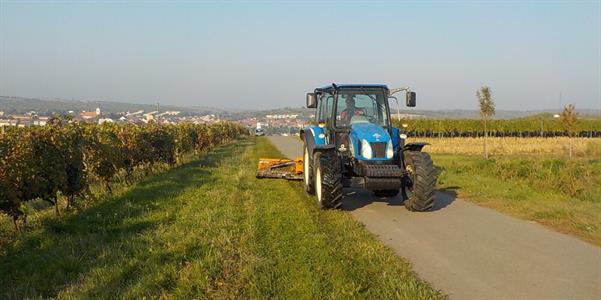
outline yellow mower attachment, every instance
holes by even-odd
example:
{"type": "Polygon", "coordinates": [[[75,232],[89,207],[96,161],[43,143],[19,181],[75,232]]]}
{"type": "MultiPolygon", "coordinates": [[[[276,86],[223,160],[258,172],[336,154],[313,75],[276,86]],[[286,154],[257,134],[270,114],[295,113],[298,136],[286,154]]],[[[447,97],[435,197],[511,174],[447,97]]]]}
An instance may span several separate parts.
{"type": "Polygon", "coordinates": [[[257,178],[281,178],[289,180],[303,180],[303,161],[302,157],[297,157],[295,160],[285,159],[259,158],[258,169],[256,175],[257,178]]]}

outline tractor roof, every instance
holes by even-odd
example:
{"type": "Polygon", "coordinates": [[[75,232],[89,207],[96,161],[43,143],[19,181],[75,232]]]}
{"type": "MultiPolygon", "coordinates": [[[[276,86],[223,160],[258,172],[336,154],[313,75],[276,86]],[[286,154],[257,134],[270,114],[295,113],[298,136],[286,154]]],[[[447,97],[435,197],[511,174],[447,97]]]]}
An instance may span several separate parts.
{"type": "Polygon", "coordinates": [[[388,89],[387,85],[379,84],[334,84],[333,82],[333,84],[319,88],[315,88],[315,92],[326,92],[330,93],[336,90],[347,89],[383,89],[388,90],[388,89]]]}

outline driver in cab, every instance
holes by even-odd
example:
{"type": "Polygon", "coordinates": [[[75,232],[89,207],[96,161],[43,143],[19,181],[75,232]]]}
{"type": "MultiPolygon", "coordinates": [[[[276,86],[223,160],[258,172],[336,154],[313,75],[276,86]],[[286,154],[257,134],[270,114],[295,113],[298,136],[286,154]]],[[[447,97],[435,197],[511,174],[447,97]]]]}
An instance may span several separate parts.
{"type": "Polygon", "coordinates": [[[353,116],[364,116],[367,114],[366,113],[365,109],[361,108],[357,108],[355,105],[355,100],[354,95],[348,95],[345,101],[346,107],[340,114],[340,119],[342,124],[349,125],[353,116]]]}

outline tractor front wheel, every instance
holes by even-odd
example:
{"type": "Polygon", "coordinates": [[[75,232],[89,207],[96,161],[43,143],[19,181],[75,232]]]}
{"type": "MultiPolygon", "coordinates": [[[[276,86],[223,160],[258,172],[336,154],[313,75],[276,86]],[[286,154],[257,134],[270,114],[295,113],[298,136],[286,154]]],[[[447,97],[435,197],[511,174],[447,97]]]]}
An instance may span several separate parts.
{"type": "Polygon", "coordinates": [[[342,203],[343,186],[342,181],[341,164],[340,160],[334,151],[327,151],[325,152],[319,152],[314,155],[314,168],[315,190],[318,202],[321,208],[331,209],[340,207],[342,203]]]}
{"type": "Polygon", "coordinates": [[[435,191],[437,176],[431,157],[428,153],[415,151],[404,151],[405,168],[411,180],[410,186],[403,187],[403,198],[405,199],[404,204],[407,209],[411,211],[428,211],[434,206],[435,191]]]}
{"type": "Polygon", "coordinates": [[[306,145],[305,144],[303,151],[303,178],[305,189],[306,192],[312,195],[315,194],[314,180],[313,173],[313,167],[308,150],[306,145]]]}

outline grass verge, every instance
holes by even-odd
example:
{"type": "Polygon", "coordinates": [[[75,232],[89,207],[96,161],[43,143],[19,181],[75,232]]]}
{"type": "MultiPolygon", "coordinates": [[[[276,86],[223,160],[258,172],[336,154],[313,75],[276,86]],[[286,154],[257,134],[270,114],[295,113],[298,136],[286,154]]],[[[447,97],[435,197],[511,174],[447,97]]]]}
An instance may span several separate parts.
{"type": "Polygon", "coordinates": [[[122,194],[109,198],[75,215],[62,219],[49,219],[36,230],[32,230],[4,247],[0,252],[0,298],[33,298],[37,297],[82,298],[352,298],[436,299],[444,297],[416,277],[407,262],[399,258],[347,214],[340,211],[320,211],[298,183],[279,180],[257,180],[254,176],[256,162],[259,156],[280,156],[265,138],[245,140],[217,148],[198,160],[141,181],[122,194]]]}
{"type": "Polygon", "coordinates": [[[506,157],[487,160],[477,156],[442,154],[432,154],[435,164],[441,171],[438,184],[444,190],[457,192],[462,198],[521,218],[538,222],[561,232],[571,234],[601,247],[601,160],[591,160],[565,161],[560,160],[517,157],[506,157]]]}

